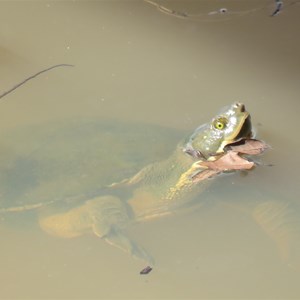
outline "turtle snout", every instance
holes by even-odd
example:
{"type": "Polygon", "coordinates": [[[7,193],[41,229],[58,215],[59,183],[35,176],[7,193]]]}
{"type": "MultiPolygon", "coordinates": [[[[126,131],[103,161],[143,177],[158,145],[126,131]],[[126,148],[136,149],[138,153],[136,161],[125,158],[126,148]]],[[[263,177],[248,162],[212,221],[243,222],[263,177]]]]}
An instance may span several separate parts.
{"type": "Polygon", "coordinates": [[[237,102],[233,105],[234,108],[239,110],[241,112],[245,112],[246,110],[245,105],[243,103],[237,102]]]}

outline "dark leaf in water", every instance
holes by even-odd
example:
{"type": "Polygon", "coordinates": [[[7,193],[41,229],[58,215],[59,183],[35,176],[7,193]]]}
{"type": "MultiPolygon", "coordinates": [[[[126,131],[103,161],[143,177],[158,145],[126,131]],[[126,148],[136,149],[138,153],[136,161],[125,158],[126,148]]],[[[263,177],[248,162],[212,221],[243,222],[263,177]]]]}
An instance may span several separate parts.
{"type": "Polygon", "coordinates": [[[140,271],[140,274],[143,275],[149,274],[152,270],[153,269],[149,266],[146,267],[140,271]]]}
{"type": "Polygon", "coordinates": [[[264,142],[259,140],[253,139],[246,139],[243,144],[234,145],[230,145],[229,148],[232,151],[244,154],[253,155],[257,155],[262,153],[266,150],[270,148],[271,147],[264,142]]]}
{"type": "Polygon", "coordinates": [[[232,170],[240,170],[251,169],[254,165],[254,163],[249,161],[246,159],[238,155],[238,153],[233,151],[228,152],[218,159],[214,161],[200,161],[199,164],[200,168],[202,166],[209,168],[207,169],[218,171],[218,172],[232,170]]]}
{"type": "Polygon", "coordinates": [[[247,160],[246,158],[240,156],[239,154],[256,155],[263,153],[263,152],[270,147],[262,141],[253,139],[248,139],[237,144],[228,146],[227,152],[214,161],[204,161],[200,160],[195,163],[200,170],[194,175],[192,177],[193,182],[196,183],[212,177],[220,173],[225,171],[238,170],[248,170],[254,167],[255,163],[247,160]]]}

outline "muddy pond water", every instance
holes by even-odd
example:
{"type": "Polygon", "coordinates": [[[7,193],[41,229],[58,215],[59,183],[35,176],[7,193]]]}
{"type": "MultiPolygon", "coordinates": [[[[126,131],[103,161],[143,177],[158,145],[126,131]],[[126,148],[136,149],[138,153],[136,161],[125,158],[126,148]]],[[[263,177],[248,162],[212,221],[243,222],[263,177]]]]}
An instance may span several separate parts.
{"type": "MultiPolygon", "coordinates": [[[[201,124],[210,120],[222,107],[237,101],[243,102],[250,113],[258,137],[273,147],[260,158],[261,165],[246,174],[240,172],[216,178],[206,191],[197,197],[204,204],[189,212],[128,226],[128,233],[155,258],[156,264],[148,275],[139,275],[144,264],[91,234],[72,239],[62,239],[48,235],[38,227],[35,209],[26,214],[2,213],[0,227],[0,299],[300,299],[300,222],[299,153],[300,74],[299,1],[245,0],[225,0],[177,1],[156,0],[152,1],[0,1],[0,94],[27,77],[47,67],[62,63],[75,65],[71,68],[56,68],[35,78],[0,100],[0,136],[10,137],[11,132],[21,132],[24,128],[23,144],[6,146],[0,138],[0,178],[7,178],[6,157],[26,148],[27,143],[33,143],[29,128],[39,129],[42,137],[45,124],[52,124],[58,130],[75,119],[94,120],[111,120],[115,122],[134,123],[144,129],[148,123],[156,127],[159,135],[166,128],[183,138],[201,124]],[[267,218],[274,218],[274,228],[263,228],[267,218]],[[266,214],[259,214],[260,208],[266,208],[266,214]]],[[[158,160],[169,145],[170,139],[154,139],[158,160]]],[[[14,191],[16,196],[27,183],[26,163],[14,191]]],[[[123,146],[134,150],[136,156],[139,148],[149,151],[139,140],[131,137],[132,141],[123,146]]],[[[78,134],[78,144],[86,142],[84,135],[78,134]]],[[[25,154],[34,157],[35,151],[25,154]]],[[[97,170],[91,165],[91,173],[97,170]]],[[[3,206],[3,191],[0,191],[3,206]]],[[[114,145],[104,145],[113,149],[114,145]]]]}

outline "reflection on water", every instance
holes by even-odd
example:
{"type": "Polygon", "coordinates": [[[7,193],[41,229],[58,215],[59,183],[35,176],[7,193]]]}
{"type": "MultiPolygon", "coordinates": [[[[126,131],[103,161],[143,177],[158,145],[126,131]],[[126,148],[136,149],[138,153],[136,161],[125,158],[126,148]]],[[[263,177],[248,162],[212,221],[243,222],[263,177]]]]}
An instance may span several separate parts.
{"type": "MultiPolygon", "coordinates": [[[[274,167],[261,166],[246,176],[237,175],[221,177],[201,196],[205,204],[197,210],[184,214],[130,226],[129,234],[156,258],[156,266],[150,274],[142,276],[137,273],[143,265],[117,249],[108,246],[91,235],[73,239],[59,239],[44,234],[33,221],[33,214],[15,216],[1,215],[1,299],[32,298],[81,299],[98,298],[184,298],[210,299],[215,298],[271,298],[288,299],[300,297],[299,279],[299,190],[297,178],[300,161],[296,154],[299,147],[298,135],[299,93],[299,1],[284,1],[280,13],[270,19],[269,15],[276,10],[276,1],[154,1],[158,7],[148,1],[34,2],[1,2],[1,41],[0,52],[1,92],[47,66],[63,63],[74,64],[72,70],[61,69],[41,75],[6,97],[1,101],[1,137],[7,136],[11,129],[40,128],[50,121],[56,126],[79,117],[87,120],[109,118],[120,121],[136,121],[172,127],[177,131],[192,130],[205,121],[219,108],[234,101],[244,101],[260,136],[274,148],[263,156],[262,161],[274,167]],[[177,18],[172,11],[185,13],[189,17],[177,18]],[[228,9],[224,14],[217,13],[223,8],[228,9]]],[[[19,150],[4,147],[0,149],[2,165],[10,161],[5,159],[19,150]]],[[[28,175],[20,176],[20,187],[26,187],[28,175]]],[[[26,149],[28,133],[17,149],[26,149]]],[[[61,155],[69,151],[63,147],[61,155]]],[[[85,139],[82,133],[79,143],[85,139]]]]}

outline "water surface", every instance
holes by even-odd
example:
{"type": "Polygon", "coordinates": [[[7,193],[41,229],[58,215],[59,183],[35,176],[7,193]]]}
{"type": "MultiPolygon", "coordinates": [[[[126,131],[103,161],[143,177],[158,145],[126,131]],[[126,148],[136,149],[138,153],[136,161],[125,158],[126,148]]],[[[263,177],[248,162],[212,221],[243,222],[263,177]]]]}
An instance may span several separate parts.
{"type": "MultiPolygon", "coordinates": [[[[26,77],[46,67],[60,63],[75,64],[74,68],[55,69],[33,80],[1,100],[0,131],[4,135],[12,129],[81,117],[88,118],[110,118],[122,121],[137,121],[190,131],[208,120],[222,107],[236,101],[243,101],[250,112],[260,138],[268,142],[273,147],[262,159],[273,167],[261,166],[244,177],[238,174],[218,179],[203,196],[207,205],[193,212],[129,227],[130,234],[156,258],[156,268],[147,276],[138,275],[143,264],[91,235],[71,240],[58,239],[44,234],[38,227],[29,223],[1,227],[0,299],[98,299],[102,298],[141,299],[250,299],[300,299],[299,278],[300,270],[290,267],[288,262],[282,260],[274,243],[244,210],[257,203],[278,198],[292,204],[295,219],[300,218],[298,172],[300,162],[297,155],[299,147],[299,83],[300,77],[299,2],[285,0],[282,12],[270,18],[276,7],[275,1],[161,1],[156,5],[141,1],[1,1],[0,6],[0,65],[1,91],[5,91],[26,77]],[[216,12],[225,7],[227,12],[221,15],[216,12]],[[178,12],[185,12],[185,17],[178,17],[178,12]]],[[[300,262],[297,234],[294,236],[293,263],[300,262]]]]}

